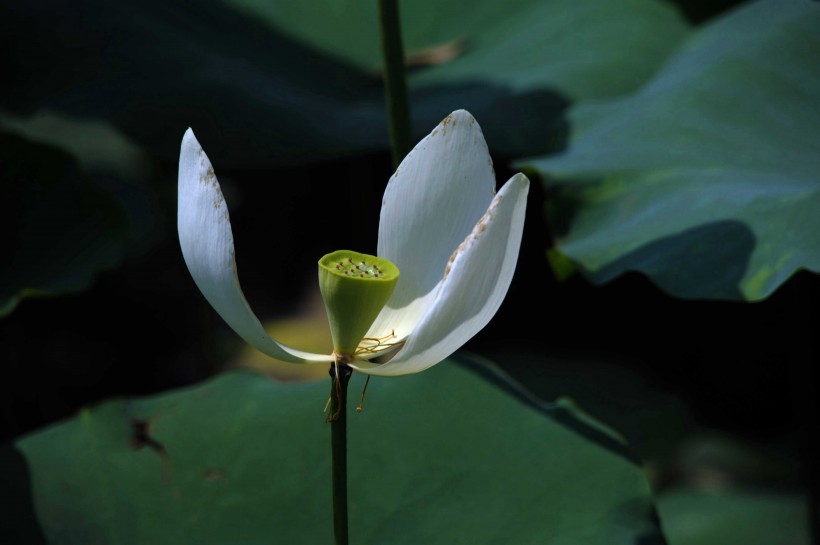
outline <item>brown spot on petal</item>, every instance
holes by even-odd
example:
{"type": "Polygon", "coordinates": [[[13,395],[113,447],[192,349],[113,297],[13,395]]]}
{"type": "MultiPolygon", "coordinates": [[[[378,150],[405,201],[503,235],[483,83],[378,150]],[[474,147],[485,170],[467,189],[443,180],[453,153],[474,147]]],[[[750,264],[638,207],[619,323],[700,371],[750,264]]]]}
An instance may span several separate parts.
{"type": "Polygon", "coordinates": [[[496,195],[484,215],[479,220],[473,229],[451,255],[445,268],[443,279],[447,278],[457,257],[473,244],[486,229],[489,224],[494,220],[494,213],[497,209],[503,199],[501,195],[496,195]]]}

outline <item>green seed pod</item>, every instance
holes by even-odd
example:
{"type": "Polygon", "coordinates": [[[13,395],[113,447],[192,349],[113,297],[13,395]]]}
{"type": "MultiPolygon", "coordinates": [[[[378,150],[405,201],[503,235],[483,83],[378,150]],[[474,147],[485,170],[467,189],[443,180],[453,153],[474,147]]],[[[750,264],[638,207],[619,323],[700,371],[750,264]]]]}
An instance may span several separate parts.
{"type": "Polygon", "coordinates": [[[354,354],[362,339],[390,297],[399,277],[399,270],[395,265],[386,259],[346,250],[340,250],[326,255],[319,260],[319,284],[326,308],[335,352],[340,355],[350,356],[354,354]]]}

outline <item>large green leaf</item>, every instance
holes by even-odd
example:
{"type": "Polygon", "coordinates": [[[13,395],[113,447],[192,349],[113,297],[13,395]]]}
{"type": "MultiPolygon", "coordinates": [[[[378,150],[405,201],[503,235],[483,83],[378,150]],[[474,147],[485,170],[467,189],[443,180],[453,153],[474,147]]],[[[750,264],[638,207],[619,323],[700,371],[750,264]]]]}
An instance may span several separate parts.
{"type": "MultiPolygon", "coordinates": [[[[176,154],[183,129],[191,125],[222,167],[301,163],[387,147],[387,134],[379,67],[380,43],[373,1],[350,0],[319,4],[297,0],[266,2],[250,0],[172,2],[153,0],[20,3],[4,0],[5,17],[0,18],[0,51],[6,68],[0,106],[22,115],[46,108],[72,116],[102,118],[111,121],[142,146],[170,158],[176,154]]],[[[414,71],[411,93],[415,129],[422,135],[453,109],[468,108],[481,122],[493,152],[509,155],[543,153],[562,138],[559,126],[546,135],[544,127],[553,126],[570,99],[618,95],[640,85],[687,33],[687,24],[671,7],[657,0],[598,0],[579,3],[566,0],[476,0],[467,6],[457,1],[421,0],[403,3],[404,33],[410,51],[448,44],[455,58],[438,55],[431,66],[414,71]]]]}
{"type": "Polygon", "coordinates": [[[617,359],[591,358],[576,354],[571,356],[555,353],[541,346],[536,352],[518,346],[514,348],[504,347],[491,354],[492,360],[506,363],[505,369],[515,378],[541,399],[552,399],[563,396],[573,399],[582,407],[619,431],[642,460],[650,464],[671,455],[677,447],[692,430],[694,426],[689,410],[682,401],[674,395],[654,385],[641,374],[631,370],[617,359]]]}
{"type": "MultiPolygon", "coordinates": [[[[607,97],[633,90],[647,79],[657,67],[687,35],[688,25],[670,4],[651,0],[596,0],[578,3],[572,0],[478,0],[470,2],[468,8],[462,0],[416,0],[401,2],[402,36],[410,58],[429,59],[426,69],[411,72],[411,81],[417,85],[458,84],[465,82],[490,82],[517,90],[553,89],[574,100],[607,97]]],[[[233,4],[259,15],[287,34],[367,71],[377,70],[381,63],[377,3],[354,0],[340,0],[318,12],[313,5],[298,0],[272,3],[261,0],[230,0],[233,4]]]]}
{"type": "Polygon", "coordinates": [[[74,292],[85,289],[99,272],[112,268],[121,260],[127,229],[126,216],[118,201],[106,191],[90,182],[81,170],[74,158],[58,148],[33,142],[12,134],[0,132],[0,182],[6,207],[3,213],[7,228],[4,234],[4,262],[0,272],[0,316],[8,315],[22,298],[74,292]]]}
{"type": "Polygon", "coordinates": [[[580,105],[570,113],[574,136],[566,154],[530,161],[553,182],[558,183],[555,207],[570,215],[568,229],[558,240],[558,249],[576,262],[597,282],[605,282],[631,269],[643,272],[667,292],[684,297],[758,300],[766,297],[799,268],[820,271],[820,123],[820,71],[816,70],[820,51],[820,5],[814,2],[765,0],[745,6],[700,31],[638,94],[609,103],[580,105]]]}
{"type": "MultiPolygon", "coordinates": [[[[548,407],[529,396],[490,365],[448,361],[425,373],[395,380],[376,380],[370,385],[364,413],[351,415],[349,431],[349,477],[352,542],[366,544],[471,543],[606,544],[665,543],[655,523],[649,489],[641,470],[615,435],[567,402],[548,407]]],[[[188,390],[149,398],[109,402],[15,444],[25,458],[31,474],[34,511],[48,543],[170,543],[323,543],[331,541],[329,430],[322,413],[330,382],[282,384],[251,373],[230,373],[188,390]],[[149,437],[138,437],[143,448],[133,450],[135,423],[147,422],[149,437]]],[[[362,384],[359,377],[351,386],[352,398],[362,384]]],[[[32,528],[23,516],[17,525],[32,528]]]]}

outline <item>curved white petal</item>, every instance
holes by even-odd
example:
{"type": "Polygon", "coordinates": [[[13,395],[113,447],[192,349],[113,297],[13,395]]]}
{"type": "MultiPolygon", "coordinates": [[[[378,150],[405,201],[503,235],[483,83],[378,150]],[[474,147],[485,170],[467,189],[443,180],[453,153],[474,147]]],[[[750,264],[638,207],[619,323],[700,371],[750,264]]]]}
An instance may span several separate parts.
{"type": "Polygon", "coordinates": [[[407,155],[389,181],[383,199],[379,227],[378,254],[399,266],[401,277],[391,298],[369,331],[367,337],[380,337],[394,332],[397,338],[403,338],[411,331],[426,312],[433,300],[444,269],[454,249],[462,242],[485,211],[494,194],[495,178],[488,149],[479,125],[467,111],[459,110],[449,115],[407,155]]]}
{"type": "Polygon", "coordinates": [[[356,362],[351,366],[367,374],[385,376],[403,375],[422,371],[443,360],[472,337],[486,325],[500,306],[511,282],[518,256],[523,229],[529,181],[523,174],[516,174],[506,183],[469,234],[452,255],[444,273],[444,277],[431,305],[403,346],[389,362],[380,365],[368,362],[356,362]]]}
{"type": "Polygon", "coordinates": [[[233,239],[227,207],[210,161],[196,139],[192,130],[188,129],[183,137],[180,154],[178,196],[178,231],[182,252],[189,271],[200,290],[216,311],[246,342],[273,358],[293,362],[308,362],[331,361],[331,356],[310,353],[296,350],[281,344],[269,337],[247,303],[239,285],[235,260],[233,239]]]}

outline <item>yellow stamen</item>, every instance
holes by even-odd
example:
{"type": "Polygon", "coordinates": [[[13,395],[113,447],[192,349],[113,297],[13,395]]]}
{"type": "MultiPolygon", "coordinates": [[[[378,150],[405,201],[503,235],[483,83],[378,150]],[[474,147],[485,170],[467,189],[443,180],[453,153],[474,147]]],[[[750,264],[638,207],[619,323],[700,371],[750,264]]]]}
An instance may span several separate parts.
{"type": "Polygon", "coordinates": [[[362,343],[371,343],[369,344],[360,344],[354,353],[354,355],[367,354],[371,354],[389,349],[390,348],[404,344],[405,341],[398,341],[390,343],[384,341],[396,337],[394,330],[391,330],[391,333],[382,337],[376,338],[368,338],[366,337],[362,339],[362,343]]]}

